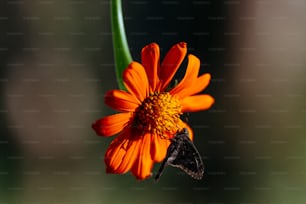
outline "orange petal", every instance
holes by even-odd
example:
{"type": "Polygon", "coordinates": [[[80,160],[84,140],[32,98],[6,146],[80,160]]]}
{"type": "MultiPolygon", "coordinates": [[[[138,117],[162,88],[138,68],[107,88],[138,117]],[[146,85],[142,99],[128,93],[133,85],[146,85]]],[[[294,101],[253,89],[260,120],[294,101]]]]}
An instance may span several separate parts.
{"type": "Polygon", "coordinates": [[[130,119],[131,115],[131,113],[127,112],[129,113],[120,113],[104,117],[104,118],[98,120],[94,123],[92,124],[92,128],[95,130],[97,135],[106,136],[111,136],[116,134],[122,131],[123,129],[128,123],[130,119]]]}
{"type": "Polygon", "coordinates": [[[139,106],[140,102],[132,95],[131,94],[121,90],[112,90],[107,92],[104,99],[106,104],[112,108],[119,111],[126,112],[131,112],[133,111],[139,106]]]}
{"type": "Polygon", "coordinates": [[[182,107],[182,112],[194,112],[202,110],[205,110],[211,107],[211,106],[214,102],[214,98],[209,95],[205,94],[201,95],[199,95],[189,96],[184,98],[180,100],[182,107]]]}
{"type": "Polygon", "coordinates": [[[189,56],[188,54],[188,63],[187,67],[186,72],[183,79],[181,80],[179,84],[170,91],[170,94],[174,95],[176,94],[187,87],[188,87],[193,84],[194,80],[198,79],[197,78],[200,66],[200,60],[195,56],[190,54],[189,56]]]}
{"type": "Polygon", "coordinates": [[[106,165],[106,172],[108,173],[112,173],[121,174],[126,172],[124,171],[119,172],[117,169],[118,169],[122,161],[122,160],[126,154],[126,152],[129,146],[129,140],[130,134],[129,136],[129,131],[124,131],[114,140],[112,142],[106,151],[104,160],[106,165]]]}
{"type": "Polygon", "coordinates": [[[124,70],[123,74],[123,78],[124,84],[128,91],[141,101],[143,101],[148,94],[149,92],[149,88],[148,79],[146,73],[146,72],[143,66],[137,62],[133,62],[129,64],[129,66],[124,70]]]}
{"type": "Polygon", "coordinates": [[[132,133],[131,135],[130,133],[129,143],[126,149],[120,151],[126,151],[126,152],[120,164],[116,170],[117,172],[121,172],[124,173],[130,170],[133,165],[139,156],[139,152],[141,147],[141,135],[134,135],[138,133],[132,133]]]}
{"type": "Polygon", "coordinates": [[[147,74],[148,79],[150,86],[150,90],[151,92],[155,91],[159,79],[158,76],[159,64],[160,52],[158,44],[154,43],[151,43],[143,48],[141,52],[141,60],[147,74]]]}
{"type": "Polygon", "coordinates": [[[135,163],[134,163],[131,172],[132,170],[132,173],[137,179],[142,180],[147,178],[151,176],[151,172],[153,165],[153,161],[150,154],[151,139],[151,135],[150,134],[146,134],[142,136],[141,137],[142,141],[139,153],[139,156],[135,163]]]}
{"type": "Polygon", "coordinates": [[[152,159],[156,162],[160,162],[163,161],[166,156],[167,150],[168,147],[170,143],[170,139],[166,138],[161,138],[160,136],[156,135],[152,135],[151,150],[151,155],[152,159]]]}
{"type": "Polygon", "coordinates": [[[204,90],[208,85],[210,81],[211,77],[211,75],[207,73],[206,73],[195,79],[194,79],[193,83],[189,84],[181,90],[177,91],[176,95],[180,98],[184,98],[184,97],[193,95],[198,93],[204,90]]]}
{"type": "Polygon", "coordinates": [[[159,90],[163,91],[169,84],[174,75],[181,64],[187,52],[187,44],[184,42],[180,42],[172,47],[168,52],[163,61],[159,72],[159,77],[160,81],[159,90]]]}

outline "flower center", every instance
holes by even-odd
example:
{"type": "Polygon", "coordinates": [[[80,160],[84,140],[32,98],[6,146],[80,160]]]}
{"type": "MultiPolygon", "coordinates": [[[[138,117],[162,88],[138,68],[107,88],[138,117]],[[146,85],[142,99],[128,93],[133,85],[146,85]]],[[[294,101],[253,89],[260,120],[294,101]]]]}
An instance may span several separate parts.
{"type": "Polygon", "coordinates": [[[135,112],[134,123],[137,129],[159,135],[159,136],[163,136],[165,132],[172,133],[177,131],[178,127],[178,123],[180,119],[180,115],[182,114],[179,99],[172,96],[166,92],[158,93],[160,92],[153,92],[150,96],[143,100],[142,104],[137,108],[135,112]]]}

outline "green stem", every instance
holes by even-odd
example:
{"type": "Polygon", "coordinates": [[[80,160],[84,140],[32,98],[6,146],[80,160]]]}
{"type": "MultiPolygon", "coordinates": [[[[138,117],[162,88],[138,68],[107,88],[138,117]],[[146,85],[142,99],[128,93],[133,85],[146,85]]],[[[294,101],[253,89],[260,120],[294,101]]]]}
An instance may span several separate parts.
{"type": "Polygon", "coordinates": [[[122,74],[125,68],[132,62],[132,58],[129,49],[124,27],[122,12],[121,0],[112,0],[111,3],[111,22],[112,26],[113,42],[114,54],[115,66],[116,74],[118,82],[118,85],[120,89],[125,89],[122,78],[122,74]]]}

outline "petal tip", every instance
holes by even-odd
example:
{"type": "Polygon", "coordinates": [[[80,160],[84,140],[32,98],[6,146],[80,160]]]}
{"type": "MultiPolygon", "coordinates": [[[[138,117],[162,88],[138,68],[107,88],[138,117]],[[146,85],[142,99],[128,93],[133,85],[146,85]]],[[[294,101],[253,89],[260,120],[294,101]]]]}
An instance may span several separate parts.
{"type": "MultiPolygon", "coordinates": [[[[203,75],[203,76],[207,82],[207,85],[210,83],[211,79],[212,78],[210,73],[206,73],[204,74],[203,75]]],[[[206,87],[205,86],[205,88],[206,88],[206,87]]]]}
{"type": "Polygon", "coordinates": [[[153,42],[149,44],[148,47],[153,48],[159,47],[159,45],[157,43],[153,42]]]}
{"type": "Polygon", "coordinates": [[[105,171],[107,174],[112,174],[116,172],[111,168],[107,167],[105,171]]]}
{"type": "Polygon", "coordinates": [[[101,136],[102,134],[99,123],[98,124],[98,120],[94,122],[94,124],[93,122],[91,126],[93,130],[94,130],[97,135],[101,136]]]}
{"type": "Polygon", "coordinates": [[[183,42],[179,42],[177,45],[182,48],[186,48],[187,47],[187,43],[182,41],[183,42]]]}
{"type": "Polygon", "coordinates": [[[144,180],[152,176],[152,171],[151,173],[147,175],[144,175],[140,174],[142,175],[137,175],[135,176],[137,180],[141,180],[139,181],[144,180]]]}
{"type": "Polygon", "coordinates": [[[154,51],[159,50],[159,45],[157,43],[153,42],[149,44],[144,47],[143,47],[141,51],[142,51],[142,53],[150,51],[154,51]]]}
{"type": "Polygon", "coordinates": [[[207,99],[207,105],[205,109],[208,110],[206,109],[210,109],[215,102],[215,99],[210,95],[206,95],[208,96],[207,99]]]}
{"type": "Polygon", "coordinates": [[[215,103],[215,99],[211,96],[210,95],[211,99],[211,106],[215,103]]]}

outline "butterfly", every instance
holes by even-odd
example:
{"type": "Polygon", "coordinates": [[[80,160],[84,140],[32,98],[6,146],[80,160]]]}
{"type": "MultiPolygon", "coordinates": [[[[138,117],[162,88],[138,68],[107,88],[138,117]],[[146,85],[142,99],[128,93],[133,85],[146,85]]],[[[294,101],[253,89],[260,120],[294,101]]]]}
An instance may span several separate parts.
{"type": "Polygon", "coordinates": [[[166,158],[164,159],[156,176],[155,177],[155,182],[157,182],[162,174],[163,171],[166,165],[170,165],[171,166],[176,167],[182,170],[193,178],[199,180],[203,178],[204,170],[204,165],[201,156],[193,143],[189,137],[188,130],[185,128],[180,131],[178,131],[172,141],[167,150],[166,158]]]}

